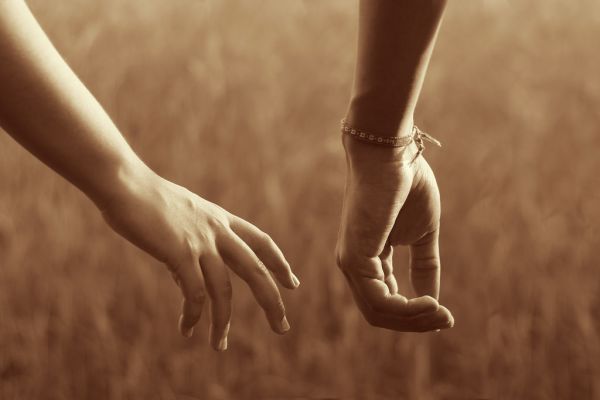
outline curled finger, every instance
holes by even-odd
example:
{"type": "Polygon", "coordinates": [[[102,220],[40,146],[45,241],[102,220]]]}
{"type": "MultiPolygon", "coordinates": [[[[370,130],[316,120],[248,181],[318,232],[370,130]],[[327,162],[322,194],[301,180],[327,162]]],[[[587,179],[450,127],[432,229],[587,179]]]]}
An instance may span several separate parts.
{"type": "Polygon", "coordinates": [[[384,274],[382,265],[379,257],[369,258],[370,259],[357,260],[354,262],[362,264],[352,266],[345,271],[353,288],[363,301],[373,312],[398,316],[409,316],[421,313],[435,311],[439,305],[436,300],[428,296],[410,300],[403,296],[397,293],[392,293],[384,280],[384,274]],[[371,271],[371,273],[358,273],[353,271],[371,271]]]}
{"type": "MultiPolygon", "coordinates": [[[[374,311],[372,307],[366,303],[364,299],[358,292],[355,287],[351,284],[352,294],[359,309],[369,324],[376,327],[402,332],[424,332],[450,328],[454,323],[453,317],[445,307],[440,306],[435,310],[408,316],[404,315],[393,315],[374,311]]],[[[407,302],[411,302],[419,299],[412,299],[407,302]]],[[[350,281],[350,276],[345,276],[350,281]]]]}
{"type": "Polygon", "coordinates": [[[209,338],[211,346],[218,351],[223,351],[227,349],[227,337],[230,325],[231,311],[232,288],[228,272],[225,263],[218,254],[211,254],[201,258],[201,266],[205,280],[207,292],[210,299],[210,308],[211,320],[209,338]]]}
{"type": "Polygon", "coordinates": [[[179,319],[179,330],[182,335],[189,338],[193,333],[193,329],[195,325],[200,319],[205,298],[205,292],[204,279],[197,258],[186,263],[173,267],[169,268],[176,282],[181,289],[184,299],[182,305],[181,315],[179,319]]]}
{"type": "Polygon", "coordinates": [[[389,244],[384,247],[383,251],[379,257],[381,261],[382,269],[384,276],[384,281],[388,287],[391,294],[394,295],[398,293],[398,285],[395,277],[393,273],[393,261],[392,263],[393,255],[393,247],[389,244]]]}

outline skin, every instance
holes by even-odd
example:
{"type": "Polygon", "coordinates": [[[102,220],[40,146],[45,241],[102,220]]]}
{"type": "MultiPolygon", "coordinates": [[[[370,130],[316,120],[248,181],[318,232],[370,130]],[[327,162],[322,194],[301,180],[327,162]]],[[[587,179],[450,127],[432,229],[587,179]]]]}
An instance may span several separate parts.
{"type": "MultiPolygon", "coordinates": [[[[416,143],[400,148],[385,147],[359,141],[344,134],[342,139],[347,161],[346,189],[336,252],[337,263],[347,280],[359,309],[371,325],[398,331],[421,332],[453,327],[454,321],[450,311],[438,303],[440,283],[439,233],[441,208],[439,191],[432,169],[421,155],[415,159],[417,152],[416,143]],[[394,245],[410,246],[410,280],[418,298],[410,299],[398,293],[397,281],[393,273],[392,256],[394,245]]],[[[439,0],[360,0],[358,51],[353,93],[346,118],[349,125],[362,131],[384,136],[409,136],[413,125],[414,113],[446,2],[439,0]]]]}
{"type": "MultiPolygon", "coordinates": [[[[141,161],[102,108],[56,51],[22,0],[0,0],[0,79],[5,95],[0,97],[0,126],[33,154],[85,193],[98,208],[109,225],[118,233],[165,264],[182,291],[183,299],[179,328],[183,336],[190,337],[206,302],[210,302],[210,344],[217,350],[226,350],[231,311],[230,269],[247,282],[273,330],[282,334],[289,329],[281,296],[272,275],[286,288],[296,288],[300,284],[281,252],[268,236],[253,225],[156,174],[141,161]]],[[[412,162],[416,152],[415,145],[395,149],[369,145],[344,137],[343,143],[347,158],[348,172],[339,238],[336,250],[338,264],[347,280],[363,315],[371,325],[401,331],[427,331],[451,327],[453,322],[450,312],[438,303],[440,267],[438,244],[440,211],[439,194],[432,171],[421,156],[412,162]],[[391,260],[393,246],[408,245],[411,249],[411,280],[419,298],[409,300],[398,293],[391,260]]],[[[445,3],[437,0],[361,0],[357,65],[352,97],[346,118],[349,124],[369,132],[403,136],[409,134],[417,101],[445,3]]]]}
{"type": "Polygon", "coordinates": [[[285,287],[291,289],[298,287],[299,283],[282,253],[270,238],[253,225],[181,187],[158,176],[140,160],[102,108],[61,57],[46,36],[22,0],[0,0],[0,80],[3,94],[0,98],[0,126],[33,154],[80,189],[94,202],[110,226],[118,233],[165,264],[182,290],[183,300],[179,329],[184,336],[189,337],[200,318],[205,302],[210,302],[210,343],[215,350],[226,350],[231,313],[231,288],[229,269],[246,281],[264,312],[273,331],[282,335],[290,328],[278,288],[270,273],[285,287]]]}

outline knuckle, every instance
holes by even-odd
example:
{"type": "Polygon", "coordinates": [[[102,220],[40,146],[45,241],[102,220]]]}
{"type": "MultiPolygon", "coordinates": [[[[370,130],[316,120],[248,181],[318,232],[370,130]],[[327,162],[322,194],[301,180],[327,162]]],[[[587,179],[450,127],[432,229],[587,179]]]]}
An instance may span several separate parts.
{"type": "Polygon", "coordinates": [[[248,242],[253,248],[259,251],[268,252],[273,250],[277,247],[274,241],[270,235],[261,230],[257,230],[256,235],[252,238],[251,242],[248,242]]]}
{"type": "Polygon", "coordinates": [[[213,232],[217,233],[221,233],[226,232],[229,226],[228,220],[220,213],[216,213],[215,215],[211,215],[207,220],[207,224],[208,226],[213,232]]]}
{"type": "Polygon", "coordinates": [[[382,269],[383,275],[385,280],[389,279],[392,276],[393,272],[393,268],[391,264],[391,263],[386,262],[382,262],[382,269]]]}
{"type": "Polygon", "coordinates": [[[187,196],[184,198],[183,202],[183,206],[188,210],[193,211],[191,212],[196,212],[198,208],[198,206],[195,200],[194,194],[190,191],[186,189],[187,196]]]}
{"type": "Polygon", "coordinates": [[[194,237],[190,235],[186,235],[183,240],[184,244],[184,259],[189,260],[194,260],[198,255],[200,251],[200,247],[197,241],[194,237]]]}
{"type": "Polygon", "coordinates": [[[271,247],[275,245],[275,243],[271,236],[263,231],[259,231],[258,236],[259,244],[260,244],[265,247],[271,247]]]}
{"type": "Polygon", "coordinates": [[[355,268],[359,275],[363,276],[363,277],[378,281],[384,281],[386,276],[382,268],[376,268],[369,264],[364,265],[359,265],[355,268]]]}

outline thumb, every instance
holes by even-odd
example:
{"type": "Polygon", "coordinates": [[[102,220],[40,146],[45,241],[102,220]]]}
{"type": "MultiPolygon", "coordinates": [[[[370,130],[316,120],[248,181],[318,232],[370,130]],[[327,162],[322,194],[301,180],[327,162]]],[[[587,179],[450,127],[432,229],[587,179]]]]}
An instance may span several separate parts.
{"type": "Polygon", "coordinates": [[[438,300],[440,288],[440,273],[439,238],[439,227],[434,231],[427,234],[410,246],[410,281],[417,296],[423,296],[428,295],[438,300]]]}

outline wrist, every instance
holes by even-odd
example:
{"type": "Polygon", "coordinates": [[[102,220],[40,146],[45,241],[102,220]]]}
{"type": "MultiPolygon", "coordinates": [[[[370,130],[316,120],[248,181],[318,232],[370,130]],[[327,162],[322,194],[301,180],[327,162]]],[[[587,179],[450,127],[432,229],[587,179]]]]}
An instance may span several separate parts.
{"type": "Polygon", "coordinates": [[[136,156],[132,157],[114,165],[110,172],[101,178],[97,190],[87,194],[100,210],[103,211],[116,205],[125,203],[142,193],[147,192],[148,188],[156,187],[162,179],[136,156]]]}
{"type": "Polygon", "coordinates": [[[412,142],[405,146],[401,147],[391,147],[374,144],[358,140],[348,135],[342,134],[342,143],[345,150],[348,162],[351,168],[356,169],[361,169],[365,168],[374,169],[392,165],[396,167],[401,167],[409,164],[413,160],[418,151],[416,144],[412,142]]]}
{"type": "MultiPolygon", "coordinates": [[[[362,132],[384,138],[391,137],[410,137],[413,133],[414,119],[412,113],[405,113],[401,117],[383,112],[369,112],[363,107],[356,106],[354,101],[352,101],[344,121],[348,126],[362,132]]],[[[407,163],[413,160],[417,150],[416,145],[412,142],[405,146],[395,147],[362,141],[345,134],[341,138],[349,162],[351,166],[359,167],[369,165],[396,163],[407,163]]]]}

